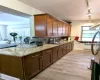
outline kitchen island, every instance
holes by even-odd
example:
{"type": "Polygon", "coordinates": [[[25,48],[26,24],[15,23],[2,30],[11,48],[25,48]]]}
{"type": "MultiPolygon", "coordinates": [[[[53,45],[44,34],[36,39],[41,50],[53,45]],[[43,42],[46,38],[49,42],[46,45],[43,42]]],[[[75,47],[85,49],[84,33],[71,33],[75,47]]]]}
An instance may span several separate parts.
{"type": "Polygon", "coordinates": [[[55,62],[62,57],[68,53],[73,50],[74,41],[68,41],[70,42],[64,41],[58,44],[44,44],[43,46],[31,48],[23,48],[19,47],[15,48],[16,47],[12,48],[0,49],[0,73],[1,73],[11,76],[18,78],[22,80],[29,80],[36,75],[42,71],[55,62]]]}

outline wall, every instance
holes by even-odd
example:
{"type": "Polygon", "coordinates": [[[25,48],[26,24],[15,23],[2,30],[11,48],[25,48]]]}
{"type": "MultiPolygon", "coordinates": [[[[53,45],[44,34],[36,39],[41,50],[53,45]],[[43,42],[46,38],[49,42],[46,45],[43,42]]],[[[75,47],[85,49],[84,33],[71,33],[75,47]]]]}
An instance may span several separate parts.
{"type": "MultiPolygon", "coordinates": [[[[43,12],[32,7],[17,0],[0,0],[0,6],[3,6],[4,7],[9,9],[10,10],[11,8],[12,12],[16,11],[17,12],[21,12],[29,15],[33,15],[37,13],[43,13],[43,12]]],[[[2,7],[0,7],[1,9],[2,7]]],[[[3,9],[4,9],[5,8],[3,8],[3,9]]],[[[8,10],[7,9],[7,11],[8,11],[8,10]]]]}
{"type": "Polygon", "coordinates": [[[0,3],[0,11],[6,12],[12,14],[20,16],[22,16],[30,18],[30,22],[31,26],[30,24],[31,30],[31,36],[34,36],[35,35],[34,28],[34,19],[33,15],[38,14],[40,14],[45,13],[41,11],[32,7],[17,0],[1,0],[0,3]]]}

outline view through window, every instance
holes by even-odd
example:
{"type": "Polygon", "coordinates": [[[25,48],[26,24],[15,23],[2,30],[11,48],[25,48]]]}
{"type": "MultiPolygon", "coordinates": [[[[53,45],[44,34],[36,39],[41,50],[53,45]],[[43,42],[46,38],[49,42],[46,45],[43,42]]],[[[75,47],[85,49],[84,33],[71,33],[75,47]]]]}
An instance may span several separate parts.
{"type": "MultiPolygon", "coordinates": [[[[100,27],[98,27],[94,30],[90,30],[90,27],[92,26],[83,26],[81,27],[82,33],[82,41],[92,41],[92,39],[95,34],[99,29],[100,31],[100,27]]],[[[99,41],[99,33],[96,37],[95,41],[99,41]]]]}

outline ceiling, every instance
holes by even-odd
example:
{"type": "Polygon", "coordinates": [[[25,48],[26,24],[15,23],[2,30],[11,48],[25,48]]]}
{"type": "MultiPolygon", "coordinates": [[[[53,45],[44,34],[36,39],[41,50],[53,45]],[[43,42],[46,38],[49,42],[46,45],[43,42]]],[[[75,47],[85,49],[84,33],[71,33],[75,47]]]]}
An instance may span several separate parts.
{"type": "MultiPolygon", "coordinates": [[[[19,0],[29,5],[42,11],[46,13],[48,13],[60,19],[67,20],[88,20],[87,12],[88,14],[87,9],[86,0],[19,0]]],[[[95,20],[100,19],[100,0],[89,0],[89,4],[91,9],[92,16],[92,20],[95,20]]]]}
{"type": "Polygon", "coordinates": [[[22,17],[10,14],[2,12],[0,12],[0,25],[5,25],[18,24],[29,24],[29,18],[22,17]]]}

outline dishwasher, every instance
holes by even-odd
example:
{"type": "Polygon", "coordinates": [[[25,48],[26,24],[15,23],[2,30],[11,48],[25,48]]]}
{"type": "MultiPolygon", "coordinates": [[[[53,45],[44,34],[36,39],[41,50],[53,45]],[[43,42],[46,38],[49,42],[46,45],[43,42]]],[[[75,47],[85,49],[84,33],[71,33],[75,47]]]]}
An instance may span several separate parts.
{"type": "MultiPolygon", "coordinates": [[[[100,80],[100,30],[98,30],[95,34],[92,40],[91,47],[91,51],[94,56],[94,59],[91,60],[91,71],[92,69],[91,73],[92,71],[91,76],[91,80],[100,80]]],[[[99,29],[100,29],[100,28],[99,27],[99,29]]]]}

